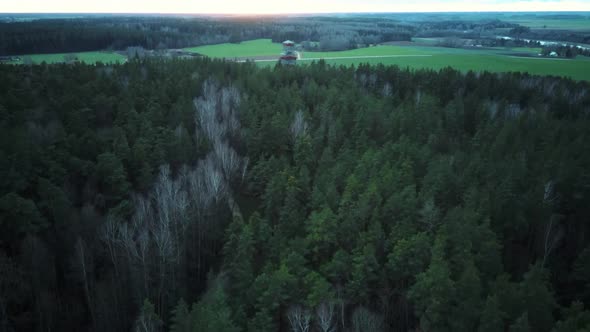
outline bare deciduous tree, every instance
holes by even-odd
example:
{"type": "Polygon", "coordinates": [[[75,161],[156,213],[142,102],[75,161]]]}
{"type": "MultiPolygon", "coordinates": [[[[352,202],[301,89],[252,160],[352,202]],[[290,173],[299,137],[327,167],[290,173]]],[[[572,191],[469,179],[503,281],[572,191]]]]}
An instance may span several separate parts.
{"type": "MultiPolygon", "coordinates": [[[[220,88],[214,80],[207,80],[203,85],[203,96],[194,100],[196,109],[195,118],[198,133],[202,133],[208,140],[212,148],[211,152],[192,169],[184,165],[176,177],[168,165],[161,166],[158,177],[149,195],[135,195],[133,198],[135,210],[130,222],[117,222],[110,216],[102,229],[101,239],[116,269],[116,275],[129,271],[131,278],[137,281],[134,291],[137,299],[155,299],[154,303],[158,313],[162,314],[169,294],[176,289],[176,283],[184,281],[179,274],[184,261],[189,257],[189,248],[195,248],[198,257],[197,270],[201,272],[201,254],[202,244],[208,225],[207,210],[226,199],[231,208],[232,203],[230,187],[231,182],[245,177],[248,161],[242,159],[229,143],[239,133],[240,127],[237,112],[241,97],[239,91],[233,86],[220,88]],[[197,247],[190,247],[193,242],[197,247]]],[[[176,131],[176,135],[182,135],[180,126],[176,131]]],[[[139,323],[139,327],[147,328],[139,323]]]]}
{"type": "Polygon", "coordinates": [[[144,304],[138,317],[135,322],[135,332],[155,332],[160,331],[163,324],[158,315],[154,311],[154,306],[148,301],[144,301],[144,304]]]}
{"type": "Polygon", "coordinates": [[[247,170],[249,163],[249,159],[250,158],[246,157],[243,159],[242,166],[241,177],[240,181],[243,182],[245,178],[247,170]]]}
{"type": "Polygon", "coordinates": [[[388,82],[386,83],[385,83],[382,90],[382,94],[384,97],[388,97],[392,96],[393,92],[393,90],[392,85],[388,82]]]}
{"type": "Polygon", "coordinates": [[[304,113],[300,110],[298,110],[295,114],[295,116],[290,128],[291,136],[293,142],[294,142],[300,137],[306,134],[308,127],[308,125],[306,121],[305,122],[304,113]]]}
{"type": "Polygon", "coordinates": [[[202,97],[195,99],[194,104],[196,108],[196,121],[199,127],[202,129],[209,141],[224,140],[229,136],[237,134],[240,128],[236,110],[241,100],[239,91],[234,86],[220,88],[214,80],[210,79],[203,83],[202,97]]]}
{"type": "Polygon", "coordinates": [[[383,330],[383,323],[382,318],[378,315],[374,313],[363,307],[359,307],[354,310],[352,317],[353,332],[365,332],[369,331],[374,332],[378,332],[383,330]]]}
{"type": "Polygon", "coordinates": [[[214,152],[217,162],[223,173],[226,180],[231,182],[234,175],[239,169],[241,165],[241,159],[238,155],[227,143],[217,140],[214,144],[214,152]]]}
{"type": "Polygon", "coordinates": [[[425,202],[423,207],[419,212],[420,218],[420,222],[427,226],[428,231],[432,231],[440,222],[440,210],[436,206],[433,199],[431,198],[425,202]]]}
{"type": "Polygon", "coordinates": [[[287,312],[287,315],[293,332],[309,332],[311,323],[311,316],[310,312],[306,309],[299,305],[295,305],[290,307],[287,312]]]}
{"type": "MultiPolygon", "coordinates": [[[[559,242],[563,238],[564,234],[563,228],[559,226],[559,220],[560,216],[555,214],[549,215],[549,221],[545,229],[545,233],[543,247],[543,256],[542,265],[545,266],[546,261],[555,247],[559,242]]],[[[549,180],[544,187],[543,202],[550,210],[558,200],[559,196],[555,191],[554,181],[549,180]]]]}
{"type": "Polygon", "coordinates": [[[212,155],[209,155],[204,161],[199,164],[198,170],[201,174],[203,183],[203,187],[206,193],[210,196],[212,201],[218,201],[224,198],[227,193],[227,185],[224,179],[222,172],[217,165],[212,155]]]}
{"type": "Polygon", "coordinates": [[[99,233],[99,237],[106,247],[109,256],[114,267],[115,275],[118,279],[119,277],[117,253],[118,227],[114,217],[109,214],[99,233]]]}
{"type": "Polygon", "coordinates": [[[323,302],[317,306],[316,311],[317,325],[321,332],[332,332],[335,330],[333,326],[333,320],[335,307],[333,302],[323,302]]]}
{"type": "Polygon", "coordinates": [[[416,105],[419,105],[421,102],[422,98],[422,94],[421,90],[417,90],[415,96],[416,105]]]}
{"type": "Polygon", "coordinates": [[[94,303],[92,300],[91,292],[90,283],[91,278],[89,278],[90,272],[90,267],[88,263],[90,257],[86,249],[86,245],[82,238],[78,237],[75,246],[75,259],[83,286],[86,300],[92,322],[95,322],[96,320],[94,312],[94,303]]]}
{"type": "Polygon", "coordinates": [[[553,215],[549,217],[549,222],[547,226],[545,231],[544,248],[543,258],[542,262],[542,266],[545,266],[546,261],[555,247],[563,237],[564,233],[563,229],[559,225],[557,219],[560,217],[556,215],[553,215]]]}

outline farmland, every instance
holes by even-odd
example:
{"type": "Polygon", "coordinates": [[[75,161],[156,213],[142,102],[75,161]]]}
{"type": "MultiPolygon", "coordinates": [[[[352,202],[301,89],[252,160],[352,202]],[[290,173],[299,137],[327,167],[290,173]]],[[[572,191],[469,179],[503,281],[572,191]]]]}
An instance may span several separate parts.
{"type": "Polygon", "coordinates": [[[49,63],[60,63],[65,61],[65,57],[76,57],[81,62],[89,64],[93,64],[98,62],[109,63],[120,63],[124,62],[126,58],[120,54],[109,52],[82,52],[78,53],[63,53],[41,54],[33,54],[20,56],[20,61],[13,63],[18,64],[22,64],[29,57],[34,64],[39,64],[44,62],[49,63]]]}
{"type": "Polygon", "coordinates": [[[239,44],[228,43],[202,46],[198,47],[186,48],[183,50],[197,53],[211,57],[218,58],[250,57],[265,56],[271,56],[279,54],[282,48],[281,44],[272,43],[270,39],[258,39],[256,40],[246,41],[239,44]]]}
{"type": "Polygon", "coordinates": [[[581,17],[573,19],[540,18],[528,17],[507,19],[507,21],[525,26],[534,29],[546,29],[569,30],[590,31],[590,19],[581,17]]]}
{"type": "MultiPolygon", "coordinates": [[[[304,63],[312,59],[325,58],[328,63],[338,65],[355,65],[361,63],[392,65],[417,69],[423,68],[438,69],[444,68],[449,66],[464,71],[521,72],[528,72],[532,74],[570,77],[577,80],[590,80],[590,58],[582,57],[569,60],[532,57],[539,52],[539,48],[513,48],[471,49],[448,48],[429,46],[422,46],[416,43],[416,46],[396,46],[382,45],[366,48],[335,52],[303,52],[300,63],[304,63]]],[[[223,44],[206,46],[187,49],[207,56],[219,58],[250,58],[254,60],[280,54],[281,45],[272,42],[268,39],[260,39],[236,44],[223,44]]],[[[269,66],[275,63],[268,60],[260,62],[260,66],[269,66]]]]}

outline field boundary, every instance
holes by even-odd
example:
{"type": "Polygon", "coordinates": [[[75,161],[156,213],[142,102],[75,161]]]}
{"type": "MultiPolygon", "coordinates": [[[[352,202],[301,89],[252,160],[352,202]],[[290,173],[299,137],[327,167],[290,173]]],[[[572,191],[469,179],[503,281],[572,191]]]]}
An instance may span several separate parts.
{"type": "MultiPolygon", "coordinates": [[[[361,59],[386,58],[394,58],[417,57],[431,57],[434,55],[374,55],[372,56],[353,56],[331,57],[323,57],[301,58],[296,61],[311,61],[328,60],[361,59]]],[[[249,61],[258,62],[275,62],[279,59],[259,59],[251,58],[253,59],[248,59],[236,60],[241,63],[249,61]]]]}

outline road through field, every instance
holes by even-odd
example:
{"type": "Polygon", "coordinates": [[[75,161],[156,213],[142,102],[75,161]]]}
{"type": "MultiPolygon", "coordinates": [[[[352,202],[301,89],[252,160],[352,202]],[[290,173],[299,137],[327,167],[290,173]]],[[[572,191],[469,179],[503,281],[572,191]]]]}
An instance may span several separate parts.
{"type": "MultiPolygon", "coordinates": [[[[420,55],[384,55],[362,56],[353,56],[331,57],[324,57],[302,58],[298,59],[298,61],[309,61],[330,60],[338,60],[351,59],[355,60],[360,59],[368,59],[385,58],[420,57],[430,57],[433,55],[426,55],[422,54],[420,55]]],[[[275,62],[279,59],[260,59],[252,58],[250,59],[244,59],[236,61],[239,62],[244,62],[248,61],[261,62],[275,62]]]]}

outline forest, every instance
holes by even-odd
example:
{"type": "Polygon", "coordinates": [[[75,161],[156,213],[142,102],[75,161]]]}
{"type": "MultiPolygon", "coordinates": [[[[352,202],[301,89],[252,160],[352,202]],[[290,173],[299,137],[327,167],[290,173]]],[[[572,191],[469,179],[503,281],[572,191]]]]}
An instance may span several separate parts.
{"type": "Polygon", "coordinates": [[[513,36],[512,44],[530,44],[522,40],[550,40],[579,43],[590,43],[587,31],[555,29],[531,29],[518,24],[488,17],[467,16],[463,19],[449,15],[440,17],[425,15],[358,15],[347,16],[310,16],[292,17],[270,16],[261,18],[241,17],[123,16],[103,16],[47,18],[43,16],[30,21],[0,21],[0,56],[46,53],[78,52],[104,50],[123,51],[129,47],[140,47],[151,50],[174,49],[224,43],[236,43],[255,39],[268,38],[278,43],[288,39],[299,42],[319,42],[320,51],[344,50],[387,42],[411,41],[413,37],[457,38],[477,40],[479,44],[490,46],[504,46],[506,40],[497,39],[497,34],[513,36]]]}
{"type": "Polygon", "coordinates": [[[405,69],[394,66],[328,66],[323,60],[307,66],[261,68],[252,63],[237,63],[206,58],[188,60],[136,59],[123,64],[0,66],[0,258],[0,332],[12,331],[323,331],[581,331],[590,329],[590,99],[589,82],[516,73],[503,74],[405,69]]]}

